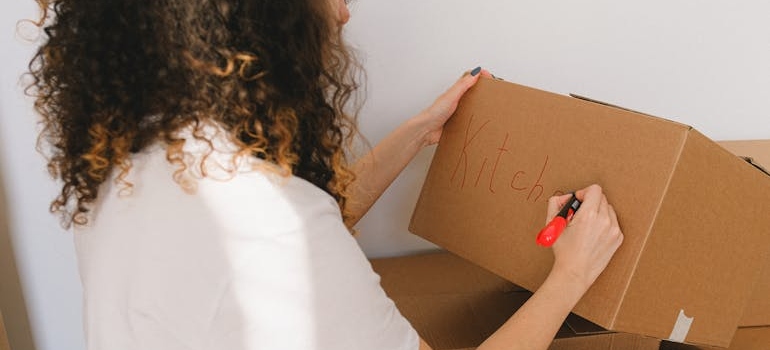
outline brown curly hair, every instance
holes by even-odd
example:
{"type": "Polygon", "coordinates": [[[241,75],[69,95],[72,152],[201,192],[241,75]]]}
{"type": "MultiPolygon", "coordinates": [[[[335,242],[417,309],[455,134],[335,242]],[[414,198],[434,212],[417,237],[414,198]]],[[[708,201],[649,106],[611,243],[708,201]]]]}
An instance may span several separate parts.
{"type": "Polygon", "coordinates": [[[199,128],[212,120],[224,129],[240,151],[239,156],[257,157],[278,165],[285,175],[292,174],[307,180],[335,197],[345,215],[346,189],[354,177],[347,165],[345,149],[356,135],[355,116],[346,114],[345,108],[358,85],[360,66],[342,40],[340,26],[335,22],[330,1],[310,0],[175,0],[137,1],[98,0],[37,0],[42,12],[41,22],[46,40],[28,65],[32,80],[27,92],[35,97],[35,108],[43,119],[39,147],[47,158],[50,174],[64,183],[61,191],[49,209],[61,215],[64,227],[88,223],[87,214],[97,197],[99,186],[117,171],[115,180],[130,188],[131,184],[124,180],[131,168],[130,156],[158,140],[167,143],[167,160],[185,169],[184,139],[175,136],[175,132],[187,127],[199,128]]]}

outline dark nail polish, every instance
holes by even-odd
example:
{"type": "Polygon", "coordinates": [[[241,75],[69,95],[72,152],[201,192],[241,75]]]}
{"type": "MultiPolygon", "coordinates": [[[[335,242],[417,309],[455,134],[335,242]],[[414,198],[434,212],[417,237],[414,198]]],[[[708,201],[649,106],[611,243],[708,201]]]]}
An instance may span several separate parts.
{"type": "Polygon", "coordinates": [[[471,76],[474,76],[478,75],[481,71],[481,67],[477,67],[471,71],[471,76]]]}

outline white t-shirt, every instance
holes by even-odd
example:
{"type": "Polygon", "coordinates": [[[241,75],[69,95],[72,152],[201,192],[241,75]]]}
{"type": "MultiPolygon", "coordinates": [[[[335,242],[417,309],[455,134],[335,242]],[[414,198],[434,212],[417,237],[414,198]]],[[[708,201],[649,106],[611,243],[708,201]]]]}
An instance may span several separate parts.
{"type": "MultiPolygon", "coordinates": [[[[157,145],[131,158],[133,165],[126,180],[134,185],[130,193],[121,193],[121,186],[109,180],[101,187],[98,200],[88,225],[75,229],[75,240],[84,292],[84,319],[88,349],[93,350],[178,350],[329,349],[333,350],[394,349],[414,350],[418,348],[419,336],[380,287],[379,278],[342,222],[338,206],[332,197],[310,183],[297,177],[284,178],[266,171],[242,170],[230,179],[199,178],[193,181],[197,188],[194,194],[186,193],[173,177],[178,167],[167,162],[165,148],[157,145]]],[[[189,142],[185,147],[189,152],[207,148],[199,142],[189,142]]]]}

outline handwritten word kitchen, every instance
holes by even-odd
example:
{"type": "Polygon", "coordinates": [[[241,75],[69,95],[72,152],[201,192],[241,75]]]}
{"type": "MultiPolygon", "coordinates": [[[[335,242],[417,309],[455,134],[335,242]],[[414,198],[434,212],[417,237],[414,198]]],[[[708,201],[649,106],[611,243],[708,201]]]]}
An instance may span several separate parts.
{"type": "MultiPolygon", "coordinates": [[[[544,176],[549,169],[549,156],[545,155],[537,165],[515,164],[514,170],[509,172],[500,171],[506,164],[510,166],[510,156],[506,157],[510,152],[509,146],[510,136],[507,132],[499,138],[499,142],[479,146],[477,141],[483,139],[488,140],[490,135],[493,131],[497,132],[489,119],[485,120],[475,121],[472,114],[464,131],[464,139],[458,150],[457,161],[449,181],[451,185],[462,189],[469,188],[486,190],[494,194],[506,191],[521,193],[522,198],[533,202],[543,199],[547,200],[549,196],[543,196],[547,187],[543,182],[544,176]]],[[[553,195],[565,194],[561,191],[554,191],[553,195]]]]}

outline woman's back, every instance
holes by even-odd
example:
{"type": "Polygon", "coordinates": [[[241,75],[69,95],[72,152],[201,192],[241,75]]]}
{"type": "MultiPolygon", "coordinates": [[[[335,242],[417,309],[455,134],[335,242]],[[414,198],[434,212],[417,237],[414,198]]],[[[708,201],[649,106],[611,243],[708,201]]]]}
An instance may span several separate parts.
{"type": "MultiPolygon", "coordinates": [[[[294,177],[285,178],[265,170],[250,170],[258,161],[242,164],[237,175],[211,174],[206,178],[192,179],[193,166],[186,171],[196,188],[194,194],[187,193],[173,177],[178,167],[167,162],[165,148],[156,145],[132,158],[132,168],[127,180],[134,185],[128,193],[118,184],[107,180],[101,189],[99,201],[86,227],[76,227],[75,237],[84,289],[87,338],[91,349],[358,349],[416,349],[418,337],[379,286],[379,277],[374,273],[341,220],[338,206],[332,197],[307,181],[294,177]]],[[[229,154],[214,152],[207,161],[226,165],[229,154]]],[[[188,141],[193,150],[197,143],[188,141]]]]}

